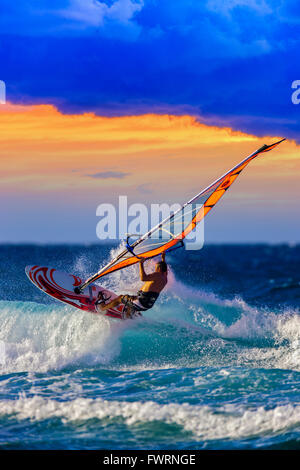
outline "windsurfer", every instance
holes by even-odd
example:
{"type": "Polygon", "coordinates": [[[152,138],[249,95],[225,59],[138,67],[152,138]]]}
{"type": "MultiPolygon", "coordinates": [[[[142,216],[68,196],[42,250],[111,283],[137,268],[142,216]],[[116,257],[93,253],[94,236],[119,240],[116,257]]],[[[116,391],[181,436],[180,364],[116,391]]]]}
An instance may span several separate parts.
{"type": "Polygon", "coordinates": [[[136,314],[141,315],[141,312],[152,308],[160,293],[164,288],[168,281],[168,271],[167,264],[165,260],[165,253],[162,253],[161,257],[161,261],[157,262],[153,273],[146,274],[144,267],[145,258],[141,258],[139,262],[140,280],[145,283],[142,288],[138,291],[136,295],[120,295],[108,303],[107,304],[101,297],[94,303],[98,311],[104,311],[117,306],[120,304],[125,304],[125,309],[124,313],[127,318],[130,318],[136,314]]]}

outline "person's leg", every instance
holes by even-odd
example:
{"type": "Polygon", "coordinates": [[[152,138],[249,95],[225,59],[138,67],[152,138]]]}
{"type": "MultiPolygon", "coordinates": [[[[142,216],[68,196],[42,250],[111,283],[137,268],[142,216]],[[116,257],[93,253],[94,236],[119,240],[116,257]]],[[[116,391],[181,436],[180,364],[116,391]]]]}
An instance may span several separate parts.
{"type": "Polygon", "coordinates": [[[133,318],[134,315],[138,315],[141,316],[141,312],[136,308],[134,303],[130,302],[128,303],[126,303],[124,309],[124,316],[127,318],[133,318]]]}
{"type": "Polygon", "coordinates": [[[98,304],[98,307],[103,311],[107,310],[111,308],[113,308],[120,304],[122,301],[122,295],[120,295],[114,299],[107,304],[104,303],[98,304]]]}
{"type": "Polygon", "coordinates": [[[124,304],[124,306],[123,313],[126,318],[131,318],[133,312],[132,301],[132,300],[136,298],[136,296],[128,295],[130,294],[126,294],[121,296],[121,300],[120,303],[124,304]]]}

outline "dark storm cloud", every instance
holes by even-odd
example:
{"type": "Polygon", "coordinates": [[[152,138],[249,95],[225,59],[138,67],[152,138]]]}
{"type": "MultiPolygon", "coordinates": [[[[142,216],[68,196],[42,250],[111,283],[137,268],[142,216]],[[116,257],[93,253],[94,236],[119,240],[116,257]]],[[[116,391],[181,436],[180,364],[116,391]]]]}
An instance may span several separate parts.
{"type": "Polygon", "coordinates": [[[191,113],[213,124],[226,125],[260,135],[269,134],[298,138],[300,117],[300,107],[291,103],[292,82],[300,78],[300,7],[298,1],[254,0],[234,0],[227,2],[212,0],[204,2],[171,0],[159,1],[122,0],[101,2],[87,0],[43,1],[38,3],[32,2],[2,2],[2,14],[0,18],[0,58],[2,66],[1,79],[6,81],[8,101],[28,103],[54,103],[64,113],[77,113],[92,111],[104,115],[124,115],[148,112],[191,113]]]}

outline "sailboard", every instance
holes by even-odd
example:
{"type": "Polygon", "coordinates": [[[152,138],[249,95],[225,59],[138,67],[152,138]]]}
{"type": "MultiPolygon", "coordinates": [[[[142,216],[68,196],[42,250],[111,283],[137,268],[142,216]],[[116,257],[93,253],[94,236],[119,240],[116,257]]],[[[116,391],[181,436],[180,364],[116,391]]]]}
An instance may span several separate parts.
{"type": "Polygon", "coordinates": [[[53,268],[44,266],[32,265],[25,268],[26,275],[33,284],[42,291],[57,300],[82,310],[120,320],[126,319],[125,310],[125,306],[121,304],[114,308],[99,312],[96,307],[95,302],[100,291],[103,298],[108,300],[112,300],[117,297],[117,294],[99,285],[90,285],[77,295],[74,291],[74,288],[84,283],[80,277],[57,270],[53,268]]]}
{"type": "Polygon", "coordinates": [[[250,162],[258,156],[273,149],[286,139],[283,139],[270,145],[264,145],[243,160],[184,204],[176,211],[158,224],[138,239],[131,243],[128,236],[125,249],[111,261],[80,285],[75,288],[75,292],[80,292],[89,285],[102,277],[121,269],[128,267],[140,261],[141,257],[145,259],[149,259],[161,254],[183,246],[183,241],[195,228],[218,202],[240,174],[250,162]],[[165,237],[167,232],[170,237],[165,237]]]}

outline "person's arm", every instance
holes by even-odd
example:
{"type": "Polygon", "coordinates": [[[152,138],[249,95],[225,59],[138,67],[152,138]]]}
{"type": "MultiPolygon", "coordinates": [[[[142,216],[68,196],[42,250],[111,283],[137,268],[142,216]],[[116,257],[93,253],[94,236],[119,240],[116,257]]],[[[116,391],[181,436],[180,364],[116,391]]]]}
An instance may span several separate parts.
{"type": "Polygon", "coordinates": [[[153,274],[146,274],[144,268],[144,264],[145,260],[143,259],[141,259],[139,264],[140,278],[142,282],[150,281],[154,279],[154,278],[153,274]]]}

